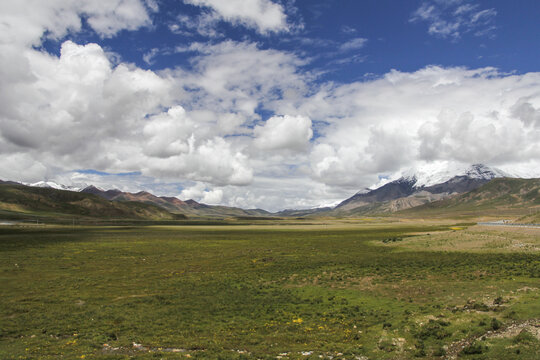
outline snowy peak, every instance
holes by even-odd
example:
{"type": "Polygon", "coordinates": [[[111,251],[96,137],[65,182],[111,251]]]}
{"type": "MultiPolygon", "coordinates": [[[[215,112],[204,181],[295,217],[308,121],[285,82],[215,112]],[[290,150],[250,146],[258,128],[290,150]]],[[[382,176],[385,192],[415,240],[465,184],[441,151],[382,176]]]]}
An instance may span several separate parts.
{"type": "Polygon", "coordinates": [[[351,210],[363,207],[395,201],[403,201],[399,206],[402,210],[405,206],[416,206],[422,203],[429,202],[460,193],[468,192],[482,185],[495,178],[508,177],[514,177],[504,171],[481,164],[464,165],[446,162],[436,162],[399,172],[383,180],[367,192],[360,192],[340,203],[336,208],[342,210],[351,210]]]}
{"type": "Polygon", "coordinates": [[[466,177],[470,179],[487,180],[502,177],[514,177],[509,174],[499,169],[480,164],[467,165],[453,164],[443,162],[439,163],[429,164],[421,166],[398,173],[391,177],[399,181],[413,182],[415,188],[428,187],[444,183],[456,177],[466,177]]]}
{"type": "Polygon", "coordinates": [[[50,188],[58,190],[76,191],[80,191],[81,189],[77,187],[68,186],[60,184],[50,181],[40,181],[38,182],[29,184],[25,183],[24,185],[31,186],[31,187],[50,188]]]}
{"type": "Polygon", "coordinates": [[[470,178],[477,179],[490,180],[495,178],[504,177],[514,177],[509,174],[499,169],[486,166],[482,164],[474,164],[468,169],[464,175],[470,178]]]}

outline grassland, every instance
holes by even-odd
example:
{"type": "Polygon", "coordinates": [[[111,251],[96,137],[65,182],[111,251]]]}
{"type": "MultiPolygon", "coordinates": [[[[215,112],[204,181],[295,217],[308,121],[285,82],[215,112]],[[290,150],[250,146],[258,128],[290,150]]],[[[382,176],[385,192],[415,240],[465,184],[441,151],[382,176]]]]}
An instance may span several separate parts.
{"type": "Polygon", "coordinates": [[[538,327],[540,316],[540,241],[538,233],[470,228],[463,224],[336,222],[315,224],[211,226],[86,227],[0,228],[0,359],[83,358],[121,359],[125,358],[284,359],[398,359],[459,357],[465,359],[538,359],[540,352],[538,327]],[[498,247],[497,236],[514,239],[498,247]],[[531,245],[526,248],[512,247],[514,240],[531,245]]]}

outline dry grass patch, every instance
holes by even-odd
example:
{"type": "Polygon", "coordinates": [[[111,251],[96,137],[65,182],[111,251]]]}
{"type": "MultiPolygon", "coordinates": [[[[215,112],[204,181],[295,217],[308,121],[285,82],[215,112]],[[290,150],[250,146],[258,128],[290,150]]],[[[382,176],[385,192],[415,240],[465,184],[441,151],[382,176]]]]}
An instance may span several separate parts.
{"type": "Polygon", "coordinates": [[[387,246],[407,248],[416,250],[445,251],[462,251],[485,252],[533,252],[540,251],[540,229],[532,228],[492,227],[476,225],[462,230],[458,229],[433,233],[416,233],[408,234],[413,236],[408,237],[399,242],[388,243],[387,246]]]}

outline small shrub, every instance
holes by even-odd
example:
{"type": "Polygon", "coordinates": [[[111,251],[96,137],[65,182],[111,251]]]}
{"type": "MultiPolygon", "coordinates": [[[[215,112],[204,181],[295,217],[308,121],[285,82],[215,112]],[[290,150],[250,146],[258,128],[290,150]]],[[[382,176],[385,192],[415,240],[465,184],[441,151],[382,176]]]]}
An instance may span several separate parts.
{"type": "Polygon", "coordinates": [[[495,331],[500,329],[502,325],[502,322],[495,318],[492,318],[490,326],[491,326],[491,329],[495,331]]]}
{"type": "Polygon", "coordinates": [[[382,242],[385,243],[395,242],[402,241],[402,238],[400,237],[392,237],[384,239],[383,238],[382,242]]]}
{"type": "Polygon", "coordinates": [[[450,323],[441,320],[437,321],[429,320],[428,324],[425,325],[417,332],[416,337],[420,339],[425,340],[429,338],[442,339],[451,335],[447,330],[442,327],[446,326],[450,323]],[[439,323],[442,322],[443,324],[439,323]]]}
{"type": "Polygon", "coordinates": [[[445,327],[450,325],[450,322],[446,321],[442,319],[439,319],[435,321],[437,322],[437,323],[442,326],[445,327]]]}
{"type": "Polygon", "coordinates": [[[385,340],[381,340],[378,344],[378,348],[383,351],[387,352],[391,352],[395,350],[396,346],[390,339],[383,339],[385,340]]]}
{"type": "Polygon", "coordinates": [[[440,357],[446,355],[446,349],[444,347],[440,347],[434,351],[433,355],[436,356],[440,357]]]}
{"type": "Polygon", "coordinates": [[[530,344],[536,341],[537,341],[536,337],[528,331],[523,329],[520,333],[513,338],[513,343],[518,344],[530,344]]]}
{"type": "Polygon", "coordinates": [[[418,342],[420,343],[416,344],[416,351],[414,354],[415,357],[424,357],[427,355],[425,350],[425,346],[423,342],[418,342]]]}
{"type": "Polygon", "coordinates": [[[466,347],[461,351],[460,355],[462,354],[467,355],[480,354],[484,353],[487,349],[487,346],[481,344],[481,343],[476,342],[466,347]]]}
{"type": "Polygon", "coordinates": [[[472,305],[472,309],[479,311],[485,312],[489,311],[489,306],[483,303],[475,303],[472,305]]]}
{"type": "Polygon", "coordinates": [[[516,311],[512,310],[510,311],[506,314],[505,315],[504,317],[508,319],[515,319],[517,318],[517,314],[516,311]]]}
{"type": "Polygon", "coordinates": [[[502,305],[504,303],[504,299],[500,296],[499,296],[495,298],[493,302],[496,305],[502,305]]]}

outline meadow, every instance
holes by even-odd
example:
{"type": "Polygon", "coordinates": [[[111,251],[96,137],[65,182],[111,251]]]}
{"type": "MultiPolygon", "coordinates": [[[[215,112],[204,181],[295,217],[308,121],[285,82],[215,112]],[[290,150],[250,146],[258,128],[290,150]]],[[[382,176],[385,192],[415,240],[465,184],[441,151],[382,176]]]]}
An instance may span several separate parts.
{"type": "Polygon", "coordinates": [[[538,359],[540,355],[540,230],[529,232],[510,231],[502,235],[495,229],[479,229],[468,224],[399,222],[382,224],[363,221],[272,224],[261,222],[255,225],[187,226],[83,226],[0,227],[0,359],[72,359],[79,358],[122,359],[132,357],[144,359],[194,358],[209,359],[385,359],[442,358],[487,359],[538,359]],[[513,237],[529,245],[523,248],[512,247],[513,237]],[[496,240],[505,236],[504,247],[496,240]]]}

